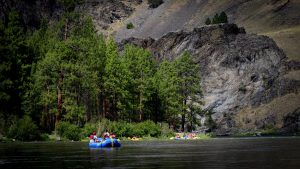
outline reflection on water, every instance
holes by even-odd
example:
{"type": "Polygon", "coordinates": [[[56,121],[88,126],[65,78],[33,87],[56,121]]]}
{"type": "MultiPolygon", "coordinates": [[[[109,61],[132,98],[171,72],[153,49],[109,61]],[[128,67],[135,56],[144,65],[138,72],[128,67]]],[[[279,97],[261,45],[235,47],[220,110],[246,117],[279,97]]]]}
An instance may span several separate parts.
{"type": "Polygon", "coordinates": [[[241,168],[245,169],[262,168],[279,169],[283,168],[287,169],[292,168],[298,169],[300,165],[300,138],[294,138],[289,137],[285,138],[244,138],[242,139],[232,138],[190,141],[172,141],[130,142],[122,142],[122,148],[116,148],[89,149],[86,143],[18,143],[0,144],[0,169],[19,168],[107,168],[199,168],[241,168]]]}

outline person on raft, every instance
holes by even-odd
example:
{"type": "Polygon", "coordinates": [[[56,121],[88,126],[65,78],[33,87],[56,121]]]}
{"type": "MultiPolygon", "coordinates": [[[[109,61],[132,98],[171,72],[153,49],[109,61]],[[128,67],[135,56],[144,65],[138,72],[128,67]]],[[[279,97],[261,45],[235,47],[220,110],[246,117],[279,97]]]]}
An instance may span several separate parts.
{"type": "Polygon", "coordinates": [[[96,132],[94,132],[90,135],[89,139],[90,137],[90,143],[97,142],[98,140],[96,134],[96,132]]]}
{"type": "Polygon", "coordinates": [[[104,139],[110,138],[110,136],[109,132],[105,131],[107,132],[105,132],[103,138],[104,136],[104,139]]]}

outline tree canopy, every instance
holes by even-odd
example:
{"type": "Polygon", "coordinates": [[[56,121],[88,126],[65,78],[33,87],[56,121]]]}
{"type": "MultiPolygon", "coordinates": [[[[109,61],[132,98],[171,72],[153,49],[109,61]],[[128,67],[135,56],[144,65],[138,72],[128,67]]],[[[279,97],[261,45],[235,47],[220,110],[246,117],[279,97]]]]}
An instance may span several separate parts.
{"type": "MultiPolygon", "coordinates": [[[[91,18],[71,11],[66,12],[56,23],[48,23],[45,19],[41,24],[40,29],[33,32],[26,32],[17,12],[13,11],[9,14],[9,23],[0,23],[0,35],[1,40],[0,51],[1,56],[0,69],[0,102],[1,106],[0,115],[1,126],[5,126],[0,133],[8,133],[8,129],[16,119],[20,118],[18,125],[23,126],[24,120],[37,125],[30,125],[33,130],[38,129],[43,132],[50,132],[61,126],[63,122],[81,127],[92,121],[104,119],[109,119],[114,121],[137,122],[143,122],[149,120],[156,122],[167,122],[173,129],[180,129],[180,123],[183,131],[187,123],[191,126],[190,131],[197,122],[197,114],[201,113],[201,93],[199,67],[193,60],[191,56],[187,51],[173,61],[164,60],[158,64],[149,50],[130,45],[125,46],[124,50],[120,51],[116,42],[111,38],[106,39],[101,35],[97,34],[91,18]]],[[[75,3],[75,1],[60,1],[66,5],[75,3]]]]}

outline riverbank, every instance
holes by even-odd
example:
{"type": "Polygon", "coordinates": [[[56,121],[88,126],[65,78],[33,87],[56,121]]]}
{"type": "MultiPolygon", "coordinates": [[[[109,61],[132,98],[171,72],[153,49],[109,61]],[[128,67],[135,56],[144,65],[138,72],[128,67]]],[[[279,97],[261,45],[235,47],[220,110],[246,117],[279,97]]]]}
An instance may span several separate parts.
{"type": "MultiPolygon", "coordinates": [[[[284,134],[264,135],[257,135],[248,133],[244,133],[244,134],[228,136],[217,136],[213,134],[197,134],[195,139],[176,139],[173,137],[134,137],[136,138],[128,137],[123,137],[117,138],[121,141],[130,142],[137,142],[166,141],[170,141],[174,140],[179,141],[189,141],[202,140],[223,139],[238,139],[267,138],[300,138],[300,134],[298,133],[293,133],[282,135],[284,134]]],[[[0,143],[11,143],[15,142],[18,143],[22,143],[27,142],[25,143],[46,142],[44,143],[50,142],[54,142],[52,143],[59,142],[65,143],[72,142],[81,142],[86,143],[90,142],[88,137],[82,139],[78,141],[71,140],[64,138],[60,138],[57,136],[53,135],[49,135],[49,139],[42,140],[28,141],[22,141],[5,137],[0,137],[0,143]]]]}

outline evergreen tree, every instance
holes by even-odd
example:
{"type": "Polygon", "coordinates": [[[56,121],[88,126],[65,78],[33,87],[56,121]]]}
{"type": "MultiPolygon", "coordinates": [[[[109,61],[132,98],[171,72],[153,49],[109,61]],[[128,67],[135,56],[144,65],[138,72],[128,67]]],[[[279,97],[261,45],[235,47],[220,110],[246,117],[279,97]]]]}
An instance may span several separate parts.
{"type": "Polygon", "coordinates": [[[216,24],[220,23],[219,16],[219,15],[220,14],[216,13],[213,18],[212,20],[212,24],[216,24]]]}
{"type": "Polygon", "coordinates": [[[143,116],[146,112],[150,113],[149,110],[145,110],[146,104],[149,100],[153,90],[153,80],[152,78],[154,74],[155,70],[155,63],[151,53],[141,48],[139,48],[132,46],[126,46],[125,49],[123,57],[124,59],[131,76],[130,80],[130,84],[131,88],[129,89],[131,94],[132,94],[132,107],[134,112],[138,112],[139,116],[139,121],[143,121],[143,116]]]}
{"type": "Polygon", "coordinates": [[[219,19],[219,23],[228,23],[228,18],[225,12],[224,11],[220,14],[219,19]]]}
{"type": "Polygon", "coordinates": [[[181,103],[180,109],[181,113],[181,128],[183,132],[185,129],[185,124],[186,116],[187,116],[189,112],[191,116],[190,119],[194,120],[195,116],[190,113],[195,113],[190,111],[195,109],[190,108],[196,106],[200,108],[201,103],[201,93],[199,68],[197,64],[193,61],[189,53],[188,52],[184,52],[181,56],[176,59],[174,63],[175,64],[178,82],[178,92],[180,96],[179,99],[181,103]]]}
{"type": "Polygon", "coordinates": [[[206,25],[210,25],[211,23],[211,22],[210,18],[207,18],[205,22],[206,25]]]}
{"type": "Polygon", "coordinates": [[[158,95],[161,101],[161,104],[160,115],[164,117],[164,119],[168,122],[169,126],[173,126],[174,130],[176,128],[178,119],[178,116],[180,112],[181,103],[180,96],[178,92],[179,86],[175,65],[168,61],[164,60],[160,65],[158,71],[156,72],[155,79],[156,85],[158,89],[158,95]]]}
{"type": "MultiPolygon", "coordinates": [[[[38,62],[36,71],[34,74],[34,83],[32,90],[36,89],[38,101],[37,105],[39,106],[43,113],[40,121],[45,125],[52,126],[62,119],[80,125],[90,118],[92,114],[100,113],[100,111],[96,105],[101,101],[98,100],[102,91],[103,93],[103,82],[100,81],[104,73],[104,66],[105,46],[103,38],[98,36],[90,18],[80,18],[81,22],[68,23],[73,25],[68,34],[68,39],[63,39],[55,38],[48,41],[56,42],[45,52],[45,56],[38,62]],[[56,120],[52,120],[54,116],[56,116],[56,120]]],[[[64,23],[59,25],[64,25],[64,23]]]]}
{"type": "Polygon", "coordinates": [[[117,119],[117,113],[121,111],[119,110],[124,110],[124,107],[128,104],[126,104],[129,93],[128,88],[130,76],[130,72],[126,68],[126,64],[123,59],[119,56],[118,51],[117,45],[113,39],[109,39],[107,42],[106,49],[106,61],[105,65],[104,82],[104,86],[107,99],[109,99],[109,103],[110,113],[108,117],[112,119],[117,119]]]}
{"type": "Polygon", "coordinates": [[[8,23],[6,24],[0,23],[0,35],[1,40],[0,51],[0,81],[0,112],[4,113],[8,115],[7,113],[12,114],[23,115],[20,108],[21,98],[23,94],[22,87],[27,81],[27,79],[30,73],[30,64],[32,59],[29,53],[29,49],[26,43],[26,33],[24,28],[21,22],[19,14],[13,10],[8,14],[8,23]]]}

